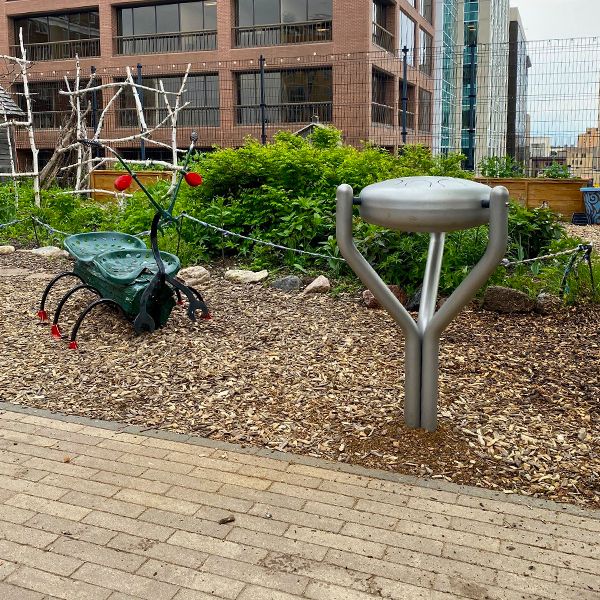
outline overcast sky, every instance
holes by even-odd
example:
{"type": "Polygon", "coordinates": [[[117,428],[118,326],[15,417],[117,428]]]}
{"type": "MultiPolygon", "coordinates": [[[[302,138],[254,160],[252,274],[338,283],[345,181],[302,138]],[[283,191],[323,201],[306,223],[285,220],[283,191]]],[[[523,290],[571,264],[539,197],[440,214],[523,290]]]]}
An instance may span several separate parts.
{"type": "Polygon", "coordinates": [[[600,0],[511,0],[511,5],[519,8],[526,34],[527,40],[534,40],[557,39],[581,37],[597,37],[600,33],[600,0]]]}

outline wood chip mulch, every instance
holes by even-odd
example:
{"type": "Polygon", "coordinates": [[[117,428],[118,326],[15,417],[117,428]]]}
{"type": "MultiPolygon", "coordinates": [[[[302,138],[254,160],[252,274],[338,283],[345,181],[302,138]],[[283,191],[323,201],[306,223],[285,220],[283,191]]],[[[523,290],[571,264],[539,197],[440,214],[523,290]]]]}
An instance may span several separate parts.
{"type": "MultiPolygon", "coordinates": [[[[177,431],[400,472],[600,508],[600,305],[568,308],[556,315],[497,315],[473,307],[465,309],[442,337],[439,430],[434,434],[408,429],[402,423],[403,385],[403,338],[385,312],[365,309],[355,298],[334,298],[324,295],[303,297],[253,285],[230,284],[216,272],[203,291],[214,318],[191,325],[180,308],[175,310],[167,327],[150,335],[135,336],[130,326],[107,311],[91,317],[80,330],[80,351],[71,351],[36,322],[37,302],[46,283],[53,275],[71,266],[67,260],[47,260],[23,252],[0,257],[0,396],[1,400],[67,413],[177,431]]],[[[66,306],[62,329],[68,332],[79,310],[74,300],[66,306]]],[[[50,297],[50,310],[57,306],[57,291],[50,297]]]]}

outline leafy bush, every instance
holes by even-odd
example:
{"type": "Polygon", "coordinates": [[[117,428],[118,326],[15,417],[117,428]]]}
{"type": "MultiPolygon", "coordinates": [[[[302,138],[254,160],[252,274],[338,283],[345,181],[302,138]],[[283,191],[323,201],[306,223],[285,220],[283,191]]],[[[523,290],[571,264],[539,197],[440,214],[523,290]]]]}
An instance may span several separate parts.
{"type": "Polygon", "coordinates": [[[566,165],[553,162],[553,164],[544,169],[542,173],[542,177],[546,178],[555,179],[568,179],[572,178],[569,167],[566,165]]]}
{"type": "MultiPolygon", "coordinates": [[[[239,149],[223,149],[194,155],[191,167],[203,175],[204,185],[194,188],[183,185],[176,208],[200,220],[236,233],[293,248],[339,257],[335,236],[335,195],[338,184],[349,183],[358,194],[364,186],[386,179],[417,175],[471,177],[461,167],[462,155],[435,156],[423,146],[407,146],[398,157],[370,145],[360,149],[341,144],[341,133],[331,128],[317,128],[307,140],[288,133],[279,133],[273,142],[264,146],[249,138],[239,149]]],[[[59,188],[43,192],[42,209],[35,209],[30,185],[21,185],[18,211],[14,206],[12,185],[0,186],[0,221],[34,214],[55,228],[70,232],[109,229],[138,233],[148,229],[154,212],[143,193],[137,191],[120,210],[114,203],[98,204],[76,195],[65,195],[59,188]]],[[[222,258],[236,258],[257,267],[282,268],[311,272],[328,268],[336,276],[357,280],[344,262],[273,249],[184,220],[179,234],[175,226],[166,227],[162,233],[161,248],[179,254],[183,264],[222,258]]],[[[357,218],[354,227],[356,245],[387,282],[402,285],[409,293],[421,286],[429,240],[426,234],[399,233],[371,225],[357,218]]],[[[565,237],[564,228],[548,209],[527,210],[513,203],[509,219],[509,257],[514,260],[536,257],[560,246],[571,247],[577,243],[565,237]]],[[[487,226],[447,234],[440,292],[446,295],[457,286],[485,251],[488,239],[487,226]]],[[[555,290],[562,260],[548,265],[519,268],[509,273],[500,267],[492,280],[523,288],[529,285],[531,293],[542,285],[555,290]]],[[[30,223],[0,230],[0,240],[32,238],[30,223]]],[[[168,188],[168,182],[158,182],[151,191],[160,198],[168,188]]]]}
{"type": "Polygon", "coordinates": [[[482,159],[478,165],[480,173],[483,177],[502,178],[520,178],[524,177],[524,166],[509,155],[502,157],[493,156],[482,159]]]}

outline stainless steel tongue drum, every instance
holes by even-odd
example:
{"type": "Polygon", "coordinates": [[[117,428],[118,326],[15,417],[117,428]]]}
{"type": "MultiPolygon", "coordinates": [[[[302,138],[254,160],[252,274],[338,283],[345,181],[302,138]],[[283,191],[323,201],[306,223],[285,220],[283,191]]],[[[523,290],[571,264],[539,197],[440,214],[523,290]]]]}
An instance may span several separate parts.
{"type": "Polygon", "coordinates": [[[508,239],[508,189],[500,186],[494,188],[468,180],[445,177],[406,177],[373,184],[364,188],[358,198],[354,199],[352,187],[345,184],[337,188],[336,233],[338,246],[344,258],[364,284],[398,324],[405,336],[405,395],[404,418],[409,427],[435,431],[437,423],[439,348],[441,334],[489,277],[505,255],[508,239]],[[353,204],[358,204],[360,217],[369,223],[405,232],[426,232],[431,234],[417,322],[412,317],[354,245],[352,234],[353,204]],[[484,255],[462,282],[436,312],[437,297],[446,232],[465,229],[489,223],[489,242],[484,255]]]}

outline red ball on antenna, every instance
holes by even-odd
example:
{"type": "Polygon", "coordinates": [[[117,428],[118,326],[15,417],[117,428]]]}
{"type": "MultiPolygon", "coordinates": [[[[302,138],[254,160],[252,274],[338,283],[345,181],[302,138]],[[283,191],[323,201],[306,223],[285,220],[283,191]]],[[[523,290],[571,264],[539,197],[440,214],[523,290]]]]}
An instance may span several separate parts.
{"type": "Polygon", "coordinates": [[[185,175],[185,179],[188,185],[195,187],[201,185],[203,180],[202,181],[202,177],[199,173],[193,172],[187,172],[185,175]]]}
{"type": "Polygon", "coordinates": [[[128,174],[124,174],[116,178],[114,182],[114,187],[119,191],[123,191],[129,188],[132,183],[132,176],[128,174]]]}

